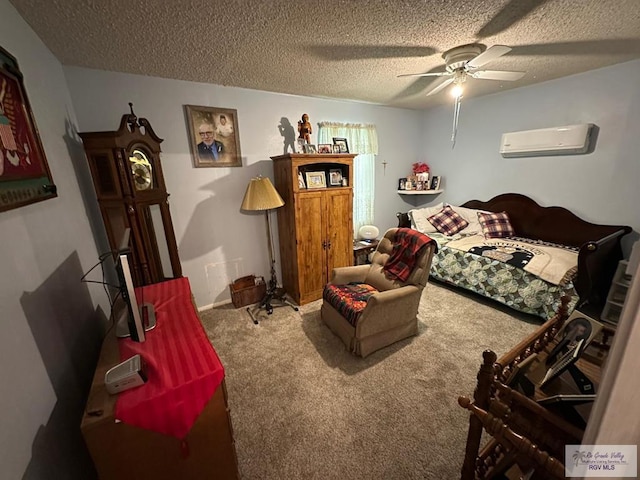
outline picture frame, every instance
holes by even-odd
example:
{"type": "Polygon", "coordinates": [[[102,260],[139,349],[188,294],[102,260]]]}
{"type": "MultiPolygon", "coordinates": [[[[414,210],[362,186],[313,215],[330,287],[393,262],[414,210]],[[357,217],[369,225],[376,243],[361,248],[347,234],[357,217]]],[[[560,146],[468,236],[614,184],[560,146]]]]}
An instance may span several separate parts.
{"type": "Polygon", "coordinates": [[[7,51],[0,47],[0,212],[9,210],[57,197],[57,188],[53,181],[26,91],[23,75],[18,66],[17,60],[7,51]]]}
{"type": "Polygon", "coordinates": [[[342,170],[340,169],[330,169],[329,172],[329,180],[330,178],[329,184],[332,186],[342,186],[343,184],[343,179],[342,170]]]}
{"type": "Polygon", "coordinates": [[[303,138],[297,138],[296,141],[296,153],[305,153],[305,145],[307,145],[307,143],[305,139],[303,138]]]}
{"type": "Polygon", "coordinates": [[[429,188],[431,190],[437,190],[440,188],[441,178],[442,177],[438,176],[434,175],[435,176],[432,176],[429,188]]]}
{"type": "Polygon", "coordinates": [[[207,167],[242,167],[242,160],[239,136],[239,130],[237,110],[228,108],[189,105],[185,105],[185,110],[188,132],[194,167],[198,168],[207,167]]]}
{"type": "Polygon", "coordinates": [[[321,188],[326,188],[326,176],[324,171],[317,171],[315,172],[306,172],[305,174],[307,187],[308,189],[321,188]]]}
{"type": "Polygon", "coordinates": [[[329,144],[318,144],[318,149],[317,149],[319,154],[331,154],[333,151],[333,145],[329,144]]]}
{"type": "Polygon", "coordinates": [[[406,182],[407,180],[404,176],[403,178],[399,178],[398,183],[398,190],[405,190],[406,188],[406,182]]]}
{"type": "Polygon", "coordinates": [[[339,153],[349,153],[348,143],[347,138],[334,137],[332,138],[334,146],[335,145],[339,145],[339,153]]]}
{"type": "Polygon", "coordinates": [[[585,339],[584,345],[585,347],[590,344],[603,328],[603,324],[585,315],[578,310],[574,310],[567,320],[563,324],[562,328],[557,332],[554,338],[554,345],[547,357],[547,363],[548,365],[556,361],[558,357],[567,352],[571,346],[575,344],[578,340],[585,339]]]}
{"type": "Polygon", "coordinates": [[[301,189],[305,189],[307,188],[303,177],[302,172],[298,172],[298,188],[301,189]]]}
{"type": "Polygon", "coordinates": [[[317,152],[316,145],[312,144],[305,144],[303,148],[305,154],[316,154],[317,152]]]}
{"type": "Polygon", "coordinates": [[[337,152],[339,155],[340,151],[340,145],[332,145],[332,153],[336,154],[337,152]]]}

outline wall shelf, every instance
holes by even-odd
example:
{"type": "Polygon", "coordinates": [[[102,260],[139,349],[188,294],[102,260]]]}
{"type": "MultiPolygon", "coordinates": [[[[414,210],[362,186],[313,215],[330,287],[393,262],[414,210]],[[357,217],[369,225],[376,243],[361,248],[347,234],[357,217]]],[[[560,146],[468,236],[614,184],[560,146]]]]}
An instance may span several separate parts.
{"type": "Polygon", "coordinates": [[[397,193],[401,195],[433,195],[438,194],[444,192],[444,190],[442,189],[437,189],[435,190],[397,190],[397,193]]]}

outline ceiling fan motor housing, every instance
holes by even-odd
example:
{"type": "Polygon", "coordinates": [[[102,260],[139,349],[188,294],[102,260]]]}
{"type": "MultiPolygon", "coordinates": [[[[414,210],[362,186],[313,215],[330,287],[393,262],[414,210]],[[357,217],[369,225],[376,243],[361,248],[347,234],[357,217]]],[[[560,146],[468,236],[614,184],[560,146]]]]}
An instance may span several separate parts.
{"type": "Polygon", "coordinates": [[[447,51],[442,55],[446,64],[446,70],[452,73],[459,69],[463,69],[468,62],[476,57],[482,52],[482,48],[478,45],[471,44],[454,48],[447,51]]]}

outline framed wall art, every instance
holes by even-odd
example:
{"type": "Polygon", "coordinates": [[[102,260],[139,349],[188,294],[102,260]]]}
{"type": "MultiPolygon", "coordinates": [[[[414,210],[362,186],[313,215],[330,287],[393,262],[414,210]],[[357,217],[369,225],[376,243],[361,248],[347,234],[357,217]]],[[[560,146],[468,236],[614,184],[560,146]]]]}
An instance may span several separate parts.
{"type": "Polygon", "coordinates": [[[18,67],[17,60],[0,46],[0,212],[56,197],[57,193],[38,132],[27,95],[22,74],[18,67]]]}
{"type": "Polygon", "coordinates": [[[185,105],[190,146],[195,167],[242,167],[242,161],[239,137],[238,117],[235,109],[201,106],[185,105]]]}
{"type": "Polygon", "coordinates": [[[326,188],[326,177],[324,171],[317,172],[306,172],[305,176],[306,176],[307,189],[318,188],[326,188]]]}

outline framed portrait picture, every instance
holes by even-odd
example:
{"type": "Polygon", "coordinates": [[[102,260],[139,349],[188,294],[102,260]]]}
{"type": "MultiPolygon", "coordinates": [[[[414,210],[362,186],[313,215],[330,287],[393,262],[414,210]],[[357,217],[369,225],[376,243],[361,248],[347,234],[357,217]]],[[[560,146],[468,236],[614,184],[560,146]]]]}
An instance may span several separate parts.
{"type": "Polygon", "coordinates": [[[340,146],[338,145],[332,145],[332,153],[340,153],[340,146]]]}
{"type": "Polygon", "coordinates": [[[343,180],[342,171],[339,169],[332,169],[329,171],[330,185],[333,186],[342,186],[343,180]]]}
{"type": "Polygon", "coordinates": [[[326,188],[326,177],[324,171],[317,172],[306,172],[305,176],[306,176],[307,189],[318,188],[326,188]]]}
{"type": "Polygon", "coordinates": [[[406,189],[406,185],[407,179],[405,178],[400,178],[398,181],[398,190],[404,190],[406,189]]]}
{"type": "Polygon", "coordinates": [[[334,147],[330,144],[319,144],[318,147],[318,153],[321,154],[331,154],[333,151],[332,147],[334,147]]]}
{"type": "Polygon", "coordinates": [[[203,106],[185,105],[190,146],[195,167],[242,167],[242,161],[239,138],[239,132],[237,111],[233,109],[203,106]]]}
{"type": "Polygon", "coordinates": [[[441,178],[440,176],[432,176],[429,189],[433,190],[437,190],[440,188],[441,178]]]}
{"type": "Polygon", "coordinates": [[[303,138],[297,138],[296,141],[296,153],[305,153],[305,145],[307,145],[307,143],[305,139],[303,138]]]}
{"type": "Polygon", "coordinates": [[[304,147],[304,153],[309,154],[313,154],[317,153],[316,145],[310,144],[305,144],[304,147]]]}
{"type": "Polygon", "coordinates": [[[333,137],[332,140],[333,140],[333,144],[338,146],[339,148],[339,152],[337,153],[349,153],[348,143],[346,138],[341,138],[333,137]]]}
{"type": "Polygon", "coordinates": [[[57,190],[52,178],[28,99],[22,75],[18,67],[17,60],[5,50],[0,47],[0,212],[56,197],[57,190]]]}

